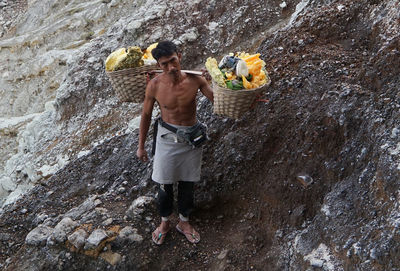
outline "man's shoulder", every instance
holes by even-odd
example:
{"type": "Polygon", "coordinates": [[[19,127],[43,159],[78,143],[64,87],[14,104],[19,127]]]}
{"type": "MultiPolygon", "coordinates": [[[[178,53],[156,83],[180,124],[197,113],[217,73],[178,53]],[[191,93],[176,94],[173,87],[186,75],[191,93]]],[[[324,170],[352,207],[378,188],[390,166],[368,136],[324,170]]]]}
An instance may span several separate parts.
{"type": "Polygon", "coordinates": [[[203,83],[203,81],[204,77],[200,75],[188,73],[185,73],[186,75],[187,80],[191,82],[194,82],[199,84],[203,83]]]}
{"type": "Polygon", "coordinates": [[[147,83],[150,88],[155,89],[156,89],[161,82],[161,75],[157,75],[154,77],[147,83]]]}

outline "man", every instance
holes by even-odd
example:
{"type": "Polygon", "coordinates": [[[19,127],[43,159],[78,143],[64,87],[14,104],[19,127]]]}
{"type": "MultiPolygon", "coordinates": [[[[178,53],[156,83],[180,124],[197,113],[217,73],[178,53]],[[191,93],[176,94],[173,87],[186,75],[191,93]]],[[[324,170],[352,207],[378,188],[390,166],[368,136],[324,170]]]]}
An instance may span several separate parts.
{"type": "Polygon", "coordinates": [[[199,125],[196,116],[196,95],[199,90],[213,103],[213,93],[206,79],[203,77],[182,72],[180,64],[181,60],[181,54],[170,40],[159,43],[151,52],[163,72],[151,80],[147,84],[141,117],[139,136],[139,144],[136,156],[143,161],[148,161],[148,156],[144,147],[151,120],[154,103],[158,102],[161,112],[161,119],[156,126],[157,131],[152,179],[159,184],[157,201],[161,218],[161,223],[152,234],[153,241],[158,245],[162,244],[167,233],[171,229],[169,218],[173,211],[173,184],[178,182],[178,201],[179,223],[175,226],[179,232],[185,235],[189,242],[196,243],[200,241],[200,234],[189,224],[189,215],[193,208],[193,193],[194,183],[200,180],[202,152],[202,147],[193,147],[180,136],[161,125],[166,124],[182,131],[189,131],[194,127],[199,125]]]}

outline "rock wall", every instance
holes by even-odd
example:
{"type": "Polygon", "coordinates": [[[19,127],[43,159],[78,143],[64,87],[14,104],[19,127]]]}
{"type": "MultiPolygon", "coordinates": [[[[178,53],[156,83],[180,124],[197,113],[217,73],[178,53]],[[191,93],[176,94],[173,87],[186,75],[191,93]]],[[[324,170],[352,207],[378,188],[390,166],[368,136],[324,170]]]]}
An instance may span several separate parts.
{"type": "Polygon", "coordinates": [[[104,70],[104,61],[108,54],[117,48],[137,45],[144,47],[161,39],[170,39],[181,45],[181,49],[186,55],[184,66],[189,69],[202,66],[207,56],[214,54],[218,55],[233,48],[241,49],[254,48],[261,40],[266,27],[277,25],[287,20],[295,6],[296,0],[283,11],[277,2],[273,1],[267,6],[256,1],[247,3],[230,3],[226,6],[221,2],[211,1],[204,5],[197,1],[186,3],[180,1],[170,2],[138,1],[134,2],[121,0],[101,1],[94,0],[89,2],[75,1],[59,1],[29,2],[23,19],[18,18],[13,36],[0,40],[0,58],[7,60],[1,63],[0,70],[4,71],[0,84],[4,98],[0,103],[3,124],[0,128],[3,132],[0,142],[4,159],[0,160],[3,170],[0,174],[0,196],[3,202],[11,202],[43,177],[48,177],[70,161],[89,151],[94,146],[115,135],[130,132],[137,121],[130,122],[140,111],[139,105],[126,103],[120,105],[114,94],[104,70]],[[250,29],[255,40],[233,45],[238,36],[242,35],[250,29]],[[261,20],[265,15],[268,20],[261,20]]]}
{"type": "MultiPolygon", "coordinates": [[[[151,1],[136,2],[136,15],[122,17],[105,32],[79,48],[56,94],[55,104],[27,125],[20,137],[18,156],[13,161],[39,163],[41,174],[35,173],[37,185],[13,204],[4,206],[0,218],[1,264],[7,270],[46,270],[56,268],[63,270],[98,269],[125,270],[371,270],[396,270],[400,269],[399,242],[399,117],[400,51],[398,1],[306,1],[294,2],[234,2],[214,1],[185,3],[178,1],[154,5],[151,1]],[[136,43],[144,45],[161,38],[170,38],[181,44],[187,68],[198,68],[208,55],[220,55],[236,49],[258,50],[265,59],[272,83],[265,95],[269,102],[259,102],[256,108],[237,121],[212,115],[212,104],[199,97],[199,119],[208,124],[211,142],[205,147],[202,180],[197,188],[194,224],[201,230],[202,242],[196,246],[190,246],[175,233],[170,233],[163,247],[153,247],[149,234],[158,223],[156,207],[154,203],[155,187],[150,180],[151,164],[141,164],[134,158],[137,142],[137,115],[141,107],[116,102],[103,70],[102,61],[114,46],[136,43]],[[52,159],[55,164],[45,164],[52,159]]],[[[21,180],[34,176],[21,166],[14,175],[21,180]]]]}

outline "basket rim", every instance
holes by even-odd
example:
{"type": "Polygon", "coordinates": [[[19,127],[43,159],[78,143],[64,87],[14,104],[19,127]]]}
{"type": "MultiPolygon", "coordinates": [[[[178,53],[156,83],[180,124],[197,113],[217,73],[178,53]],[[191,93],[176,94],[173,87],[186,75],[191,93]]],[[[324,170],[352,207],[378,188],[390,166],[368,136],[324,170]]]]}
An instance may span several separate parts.
{"type": "Polygon", "coordinates": [[[213,82],[213,87],[217,87],[218,89],[234,93],[242,93],[257,92],[262,90],[267,87],[271,84],[271,80],[270,79],[267,83],[257,88],[247,89],[234,90],[227,88],[219,86],[215,81],[211,81],[213,82]]]}
{"type": "Polygon", "coordinates": [[[154,64],[150,65],[146,65],[138,67],[131,68],[119,70],[117,71],[107,71],[106,69],[106,73],[112,75],[122,75],[128,73],[132,73],[137,72],[135,73],[141,72],[145,72],[151,70],[157,69],[158,67],[158,65],[154,64]]]}

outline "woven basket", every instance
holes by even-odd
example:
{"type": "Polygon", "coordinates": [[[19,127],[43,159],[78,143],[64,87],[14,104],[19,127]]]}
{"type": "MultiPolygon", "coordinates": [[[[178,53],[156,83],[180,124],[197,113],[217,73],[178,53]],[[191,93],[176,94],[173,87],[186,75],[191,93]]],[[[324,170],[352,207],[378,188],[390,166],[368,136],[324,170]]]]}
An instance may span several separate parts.
{"type": "Polygon", "coordinates": [[[266,89],[270,84],[271,80],[266,84],[258,88],[253,89],[233,90],[226,88],[221,87],[213,81],[214,99],[214,108],[213,112],[216,114],[236,119],[240,118],[244,113],[250,110],[253,105],[255,105],[256,101],[266,89]]]}
{"type": "Polygon", "coordinates": [[[143,102],[145,94],[145,90],[147,82],[146,78],[146,74],[150,71],[157,69],[157,65],[144,65],[144,66],[116,71],[110,72],[106,72],[110,79],[111,83],[116,95],[120,101],[125,102],[132,102],[139,103],[143,102]]]}

